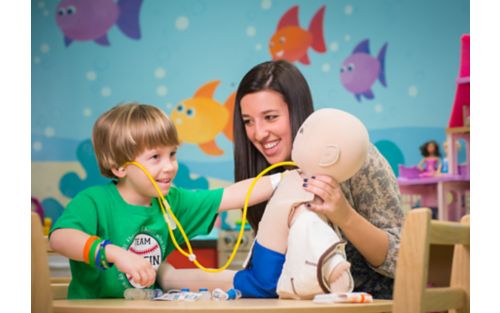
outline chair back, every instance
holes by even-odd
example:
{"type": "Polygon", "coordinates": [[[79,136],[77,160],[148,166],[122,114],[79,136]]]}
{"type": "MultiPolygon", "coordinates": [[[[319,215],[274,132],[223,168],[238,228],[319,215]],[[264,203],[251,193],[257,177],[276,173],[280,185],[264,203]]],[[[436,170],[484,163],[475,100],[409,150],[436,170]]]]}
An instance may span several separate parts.
{"type": "Polygon", "coordinates": [[[468,215],[463,217],[460,223],[456,222],[438,221],[430,219],[432,215],[430,209],[414,209],[409,212],[406,219],[402,230],[399,253],[396,270],[394,290],[393,313],[418,313],[444,311],[466,313],[470,312],[470,219],[468,215]],[[428,288],[429,253],[431,245],[453,245],[454,249],[451,267],[450,287],[428,288]]]}

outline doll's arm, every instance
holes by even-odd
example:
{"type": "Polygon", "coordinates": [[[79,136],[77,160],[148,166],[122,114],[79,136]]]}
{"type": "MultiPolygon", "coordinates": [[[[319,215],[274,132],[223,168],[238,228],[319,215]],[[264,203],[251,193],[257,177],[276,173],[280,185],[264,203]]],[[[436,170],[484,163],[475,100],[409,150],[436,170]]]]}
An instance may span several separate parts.
{"type": "Polygon", "coordinates": [[[306,192],[302,186],[302,179],[297,171],[290,171],[284,176],[273,196],[269,201],[259,224],[259,228],[256,237],[259,244],[271,250],[284,254],[287,248],[288,235],[289,231],[289,219],[292,208],[296,208],[299,204],[313,199],[313,194],[306,192]]]}
{"type": "Polygon", "coordinates": [[[424,158],[418,163],[417,168],[421,171],[425,170],[424,169],[423,166],[422,166],[425,161],[425,158],[424,158]]]}

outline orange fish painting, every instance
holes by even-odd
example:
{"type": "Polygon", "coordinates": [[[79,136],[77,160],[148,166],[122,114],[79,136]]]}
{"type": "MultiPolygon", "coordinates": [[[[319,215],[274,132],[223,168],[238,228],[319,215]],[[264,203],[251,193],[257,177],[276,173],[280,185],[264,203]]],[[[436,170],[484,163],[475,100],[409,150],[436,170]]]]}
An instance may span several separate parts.
{"type": "Polygon", "coordinates": [[[229,140],[233,141],[232,127],[233,123],[233,113],[235,101],[235,91],[228,97],[224,104],[220,103],[213,99],[213,95],[220,81],[216,80],[207,83],[198,89],[195,93],[193,97],[183,101],[174,108],[171,114],[171,118],[177,129],[180,141],[183,142],[198,145],[202,151],[209,155],[216,156],[222,155],[225,152],[216,145],[215,138],[222,132],[229,140]]]}
{"type": "Polygon", "coordinates": [[[309,56],[307,52],[310,47],[317,52],[322,53],[326,51],[323,33],[323,19],[326,6],[322,6],[315,14],[310,23],[308,30],[303,29],[299,26],[298,13],[298,6],[293,6],[280,19],[276,30],[269,42],[269,49],[273,60],[280,59],[284,59],[293,62],[298,61],[306,65],[310,64],[309,56]]]}

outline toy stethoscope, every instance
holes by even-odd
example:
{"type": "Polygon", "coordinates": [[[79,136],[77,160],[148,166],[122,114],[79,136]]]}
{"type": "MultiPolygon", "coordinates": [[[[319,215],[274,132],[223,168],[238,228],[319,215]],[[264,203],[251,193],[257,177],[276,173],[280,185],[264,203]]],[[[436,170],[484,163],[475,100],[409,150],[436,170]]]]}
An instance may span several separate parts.
{"type": "Polygon", "coordinates": [[[190,242],[182,226],[171,210],[170,206],[150,173],[139,162],[131,161],[133,162],[128,162],[123,166],[134,165],[143,171],[152,183],[158,194],[158,201],[167,224],[170,236],[174,245],[178,251],[196,265],[201,270],[214,273],[225,270],[231,263],[235,256],[237,250],[238,250],[244,231],[244,227],[245,225],[249,199],[255,185],[260,178],[274,168],[281,166],[297,166],[297,164],[291,161],[281,162],[271,165],[258,174],[253,180],[250,186],[245,199],[240,230],[236,243],[230,256],[225,265],[219,268],[214,269],[205,267],[197,261],[196,256],[193,252],[190,242]],[[173,234],[173,231],[177,226],[187,246],[188,252],[184,251],[179,245],[173,234]]]}

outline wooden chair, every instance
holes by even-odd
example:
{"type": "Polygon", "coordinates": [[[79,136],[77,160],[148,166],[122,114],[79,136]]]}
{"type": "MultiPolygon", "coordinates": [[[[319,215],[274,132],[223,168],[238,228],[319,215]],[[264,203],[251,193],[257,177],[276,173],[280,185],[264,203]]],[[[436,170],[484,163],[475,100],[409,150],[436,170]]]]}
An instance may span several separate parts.
{"type": "Polygon", "coordinates": [[[468,215],[463,217],[460,223],[431,220],[431,211],[427,209],[414,209],[408,213],[402,230],[399,254],[397,264],[395,279],[393,309],[393,313],[417,313],[443,311],[466,313],[470,312],[470,219],[468,215]],[[428,288],[427,283],[429,264],[429,253],[431,245],[454,245],[454,250],[451,268],[450,287],[428,288]]]}
{"type": "MultiPolygon", "coordinates": [[[[69,284],[71,280],[71,276],[50,276],[50,269],[49,272],[50,282],[52,285],[61,284],[65,284],[69,285],[69,284]]],[[[53,250],[52,249],[49,244],[48,236],[44,236],[44,240],[46,244],[49,260],[51,256],[60,256],[60,254],[59,254],[53,250]]]]}
{"type": "Polygon", "coordinates": [[[42,227],[39,216],[35,213],[31,213],[31,309],[31,313],[48,313],[53,311],[52,304],[53,295],[50,286],[47,247],[46,241],[44,240],[42,227]]]}

